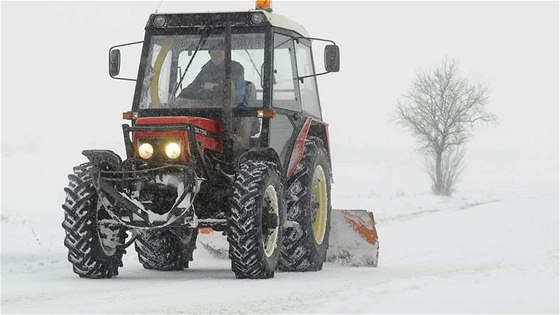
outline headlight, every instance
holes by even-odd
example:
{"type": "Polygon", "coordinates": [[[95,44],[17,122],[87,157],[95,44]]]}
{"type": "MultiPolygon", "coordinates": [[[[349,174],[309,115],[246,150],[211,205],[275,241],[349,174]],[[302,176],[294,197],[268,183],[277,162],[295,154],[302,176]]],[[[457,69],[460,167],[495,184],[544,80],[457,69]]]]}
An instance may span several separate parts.
{"type": "Polygon", "coordinates": [[[180,145],[174,142],[171,142],[167,144],[165,148],[166,155],[171,159],[175,159],[179,157],[181,153],[181,149],[180,145]]]}
{"type": "Polygon", "coordinates": [[[262,23],[264,18],[264,16],[260,13],[253,13],[251,17],[251,21],[255,24],[257,25],[262,23]]]}
{"type": "Polygon", "coordinates": [[[138,148],[138,153],[142,159],[149,159],[153,154],[154,152],[153,147],[151,144],[147,143],[142,143],[138,148]]]}
{"type": "Polygon", "coordinates": [[[163,27],[165,25],[166,21],[166,20],[165,16],[159,15],[155,17],[153,21],[154,26],[159,27],[163,27]]]}

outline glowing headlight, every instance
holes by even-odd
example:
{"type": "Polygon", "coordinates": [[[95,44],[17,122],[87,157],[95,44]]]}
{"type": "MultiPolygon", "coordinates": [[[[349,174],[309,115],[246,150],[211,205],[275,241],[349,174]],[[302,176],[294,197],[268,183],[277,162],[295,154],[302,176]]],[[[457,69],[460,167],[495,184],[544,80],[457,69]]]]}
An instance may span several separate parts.
{"type": "Polygon", "coordinates": [[[166,155],[171,159],[175,159],[179,157],[181,153],[181,149],[180,145],[174,142],[171,142],[167,144],[165,148],[166,155]]]}
{"type": "Polygon", "coordinates": [[[151,144],[147,143],[142,143],[138,148],[138,153],[142,159],[149,159],[153,154],[154,152],[153,147],[151,144]]]}

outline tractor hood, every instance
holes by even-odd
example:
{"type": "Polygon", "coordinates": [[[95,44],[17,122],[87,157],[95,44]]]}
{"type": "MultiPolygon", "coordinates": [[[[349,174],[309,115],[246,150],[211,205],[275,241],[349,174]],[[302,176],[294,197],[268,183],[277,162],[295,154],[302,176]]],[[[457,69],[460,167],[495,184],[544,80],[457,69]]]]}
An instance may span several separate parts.
{"type": "Polygon", "coordinates": [[[218,122],[214,120],[200,117],[165,116],[163,117],[146,117],[138,118],[133,128],[133,146],[134,158],[143,159],[147,161],[155,161],[167,163],[179,163],[184,164],[188,163],[191,149],[189,143],[189,132],[193,133],[196,140],[200,145],[200,151],[208,150],[220,152],[223,150],[223,126],[218,122]],[[175,158],[172,147],[170,150],[170,145],[175,145],[177,152],[175,158]]]}

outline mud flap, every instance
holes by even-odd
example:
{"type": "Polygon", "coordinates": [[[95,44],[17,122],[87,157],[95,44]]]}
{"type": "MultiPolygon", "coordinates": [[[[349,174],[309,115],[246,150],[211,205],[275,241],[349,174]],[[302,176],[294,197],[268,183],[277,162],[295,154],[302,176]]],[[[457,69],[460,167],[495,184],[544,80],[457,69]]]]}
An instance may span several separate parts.
{"type": "Polygon", "coordinates": [[[331,226],[329,246],[326,261],[331,262],[354,266],[364,266],[377,267],[378,263],[378,256],[379,244],[373,213],[366,210],[345,210],[333,209],[331,215],[331,226]]]}

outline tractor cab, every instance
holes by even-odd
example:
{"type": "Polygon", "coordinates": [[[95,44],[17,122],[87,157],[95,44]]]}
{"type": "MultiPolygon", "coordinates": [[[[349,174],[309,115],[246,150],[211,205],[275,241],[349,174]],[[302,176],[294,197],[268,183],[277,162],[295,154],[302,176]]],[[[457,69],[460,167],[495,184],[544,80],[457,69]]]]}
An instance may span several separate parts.
{"type": "MultiPolygon", "coordinates": [[[[272,148],[278,156],[283,169],[288,168],[291,150],[289,145],[309,117],[318,122],[322,120],[311,41],[322,41],[329,44],[324,47],[325,73],[339,71],[339,51],[334,42],[310,37],[303,27],[289,19],[271,12],[270,7],[244,12],[180,14],[151,14],[147,23],[132,109],[127,115],[136,123],[141,122],[135,118],[148,117],[177,116],[206,118],[218,122],[217,128],[223,130],[224,152],[226,160],[233,160],[235,156],[250,148],[272,148]]],[[[117,80],[120,61],[119,45],[110,49],[110,75],[117,80]]],[[[137,150],[134,144],[127,143],[128,151],[132,156],[137,150]]],[[[326,125],[321,132],[326,136],[326,125]]]]}

